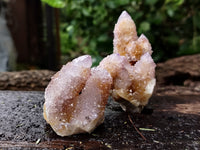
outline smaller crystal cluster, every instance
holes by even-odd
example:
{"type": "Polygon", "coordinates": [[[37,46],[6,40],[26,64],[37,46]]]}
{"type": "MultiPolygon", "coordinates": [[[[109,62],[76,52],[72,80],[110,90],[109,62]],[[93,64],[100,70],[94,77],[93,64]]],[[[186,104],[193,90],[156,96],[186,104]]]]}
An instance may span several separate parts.
{"type": "Polygon", "coordinates": [[[151,56],[152,53],[151,46],[148,40],[143,34],[138,38],[135,24],[127,12],[123,11],[116,24],[114,30],[114,38],[113,42],[114,46],[114,50],[112,54],[104,58],[97,67],[91,68],[92,64],[92,59],[88,54],[77,58],[63,66],[60,71],[53,76],[45,91],[45,101],[43,110],[44,110],[43,114],[45,119],[51,126],[56,133],[61,136],[65,136],[85,132],[91,132],[100,124],[104,121],[104,112],[110,92],[115,101],[120,103],[122,109],[133,113],[140,112],[147,103],[152,94],[156,82],[155,77],[155,64],[151,56]]]}
{"type": "Polygon", "coordinates": [[[153,92],[154,87],[156,82],[155,77],[155,68],[156,66],[151,56],[152,52],[151,45],[148,40],[143,34],[138,38],[134,21],[131,18],[129,14],[125,11],[123,11],[118,20],[115,26],[114,31],[114,41],[113,39],[114,49],[113,54],[104,58],[100,64],[102,66],[110,73],[113,78],[112,96],[116,101],[120,103],[122,107],[125,111],[136,112],[140,112],[147,103],[153,92]]]}

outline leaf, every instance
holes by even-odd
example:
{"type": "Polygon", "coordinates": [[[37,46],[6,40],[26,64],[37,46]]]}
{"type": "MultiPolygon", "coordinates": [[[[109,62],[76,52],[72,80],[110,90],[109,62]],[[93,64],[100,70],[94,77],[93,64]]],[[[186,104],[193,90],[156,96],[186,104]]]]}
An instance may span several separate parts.
{"type": "Polygon", "coordinates": [[[164,21],[166,17],[164,13],[159,13],[158,11],[152,19],[151,17],[151,21],[154,25],[155,24],[159,25],[160,24],[164,21]]]}
{"type": "Polygon", "coordinates": [[[139,29],[140,32],[146,32],[150,30],[150,24],[147,22],[145,21],[141,23],[139,29]]]}
{"type": "Polygon", "coordinates": [[[200,36],[195,36],[197,37],[193,37],[193,39],[189,41],[185,41],[180,47],[180,49],[177,53],[177,55],[189,55],[193,54],[200,53],[200,48],[199,50],[200,44],[200,36]]]}
{"type": "Polygon", "coordinates": [[[155,143],[161,143],[159,141],[155,140],[152,141],[155,143]]]}
{"type": "Polygon", "coordinates": [[[71,35],[73,34],[74,30],[74,29],[73,25],[69,25],[67,28],[68,34],[71,35]]]}
{"type": "Polygon", "coordinates": [[[36,145],[38,145],[40,143],[41,139],[40,138],[36,141],[36,145]]]}
{"type": "Polygon", "coordinates": [[[139,130],[144,131],[155,131],[155,129],[143,128],[139,128],[139,130]]]}
{"type": "Polygon", "coordinates": [[[103,59],[101,56],[92,56],[92,59],[93,65],[91,66],[95,67],[93,66],[98,66],[99,62],[103,59]]]}
{"type": "Polygon", "coordinates": [[[65,6],[65,2],[62,0],[40,0],[43,2],[47,4],[52,7],[59,8],[64,8],[65,6]]]}
{"type": "Polygon", "coordinates": [[[179,6],[183,4],[184,2],[184,0],[165,0],[165,4],[171,4],[175,6],[179,6]]]}
{"type": "Polygon", "coordinates": [[[114,9],[116,8],[116,5],[114,1],[107,1],[106,4],[109,8],[114,9]]]}
{"type": "Polygon", "coordinates": [[[146,0],[146,2],[145,0],[146,4],[150,5],[154,5],[158,0],[146,0]]]}
{"type": "Polygon", "coordinates": [[[177,0],[177,4],[176,2],[177,5],[182,5],[184,2],[184,0],[177,0]]]}
{"type": "Polygon", "coordinates": [[[168,9],[167,12],[167,14],[171,17],[175,16],[174,15],[174,11],[172,9],[168,9]]]}
{"type": "Polygon", "coordinates": [[[116,1],[115,1],[118,6],[125,5],[129,4],[131,2],[128,0],[118,0],[116,1]]]}
{"type": "Polygon", "coordinates": [[[83,12],[84,16],[88,16],[86,17],[90,16],[90,10],[86,8],[83,8],[82,10],[82,14],[83,12]]]}
{"type": "Polygon", "coordinates": [[[100,42],[104,42],[108,40],[108,36],[106,34],[102,34],[97,40],[100,42]]]}

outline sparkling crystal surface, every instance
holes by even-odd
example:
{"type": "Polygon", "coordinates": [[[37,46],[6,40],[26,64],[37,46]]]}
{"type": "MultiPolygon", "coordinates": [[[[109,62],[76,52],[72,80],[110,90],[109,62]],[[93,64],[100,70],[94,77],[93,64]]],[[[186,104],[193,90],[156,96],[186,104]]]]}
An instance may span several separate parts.
{"type": "Polygon", "coordinates": [[[106,58],[99,64],[101,65],[110,72],[113,79],[113,87],[112,94],[113,98],[121,104],[124,110],[130,109],[128,110],[133,109],[132,113],[133,112],[140,112],[144,106],[148,103],[148,99],[151,97],[156,82],[155,77],[155,64],[151,56],[152,52],[152,48],[150,43],[146,36],[142,34],[138,38],[134,21],[131,18],[129,14],[125,11],[123,11],[118,20],[115,26],[114,31],[114,38],[113,42],[114,48],[113,53],[117,55],[113,55],[107,56],[110,58],[106,58]],[[129,104],[131,103],[134,107],[129,104]]]}
{"type": "Polygon", "coordinates": [[[112,82],[112,79],[110,75],[105,69],[101,68],[95,68],[91,69],[92,61],[91,57],[87,55],[78,58],[68,63],[58,72],[53,76],[51,81],[47,87],[45,91],[44,116],[45,120],[49,123],[56,133],[61,136],[65,136],[83,132],[90,132],[98,125],[103,122],[104,118],[104,112],[112,82]]]}

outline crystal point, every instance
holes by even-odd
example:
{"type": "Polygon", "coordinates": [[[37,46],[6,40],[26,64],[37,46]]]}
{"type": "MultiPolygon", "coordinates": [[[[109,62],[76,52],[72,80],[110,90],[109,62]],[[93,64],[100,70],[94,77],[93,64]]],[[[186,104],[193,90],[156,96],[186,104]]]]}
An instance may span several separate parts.
{"type": "Polygon", "coordinates": [[[131,17],[127,12],[127,11],[124,10],[121,14],[118,19],[118,22],[122,20],[123,19],[127,19],[132,20],[131,17]]]}
{"type": "Polygon", "coordinates": [[[136,28],[134,21],[131,18],[129,14],[125,11],[123,11],[114,27],[114,38],[113,42],[114,48],[114,53],[117,53],[124,56],[126,55],[126,44],[134,40],[136,40],[138,39],[137,35],[136,28]]]}

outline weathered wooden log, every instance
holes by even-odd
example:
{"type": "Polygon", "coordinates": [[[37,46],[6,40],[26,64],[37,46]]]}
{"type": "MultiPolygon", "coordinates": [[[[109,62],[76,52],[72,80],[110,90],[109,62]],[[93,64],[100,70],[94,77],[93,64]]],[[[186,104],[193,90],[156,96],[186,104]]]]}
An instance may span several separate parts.
{"type": "Polygon", "coordinates": [[[1,72],[0,75],[0,90],[36,90],[40,90],[38,91],[44,90],[47,85],[49,82],[51,78],[51,76],[56,72],[45,70],[32,70],[30,71],[10,72],[1,72]]]}
{"type": "Polygon", "coordinates": [[[169,60],[163,63],[158,63],[157,66],[156,72],[157,84],[161,86],[169,85],[173,85],[190,86],[192,87],[200,85],[200,54],[195,54],[197,55],[184,56],[172,59],[169,60]]]}
{"type": "MultiPolygon", "coordinates": [[[[156,73],[157,85],[157,89],[159,89],[159,92],[164,92],[168,89],[170,91],[172,91],[175,87],[175,89],[180,91],[181,93],[180,89],[185,90],[188,88],[189,92],[195,91],[193,93],[200,92],[200,54],[196,54],[198,55],[184,56],[172,59],[169,60],[163,63],[158,63],[157,66],[156,73]]],[[[1,72],[0,75],[0,90],[35,90],[33,91],[40,90],[44,90],[50,80],[51,76],[55,73],[54,71],[42,70],[30,70],[32,71],[10,72],[1,72]]]]}

